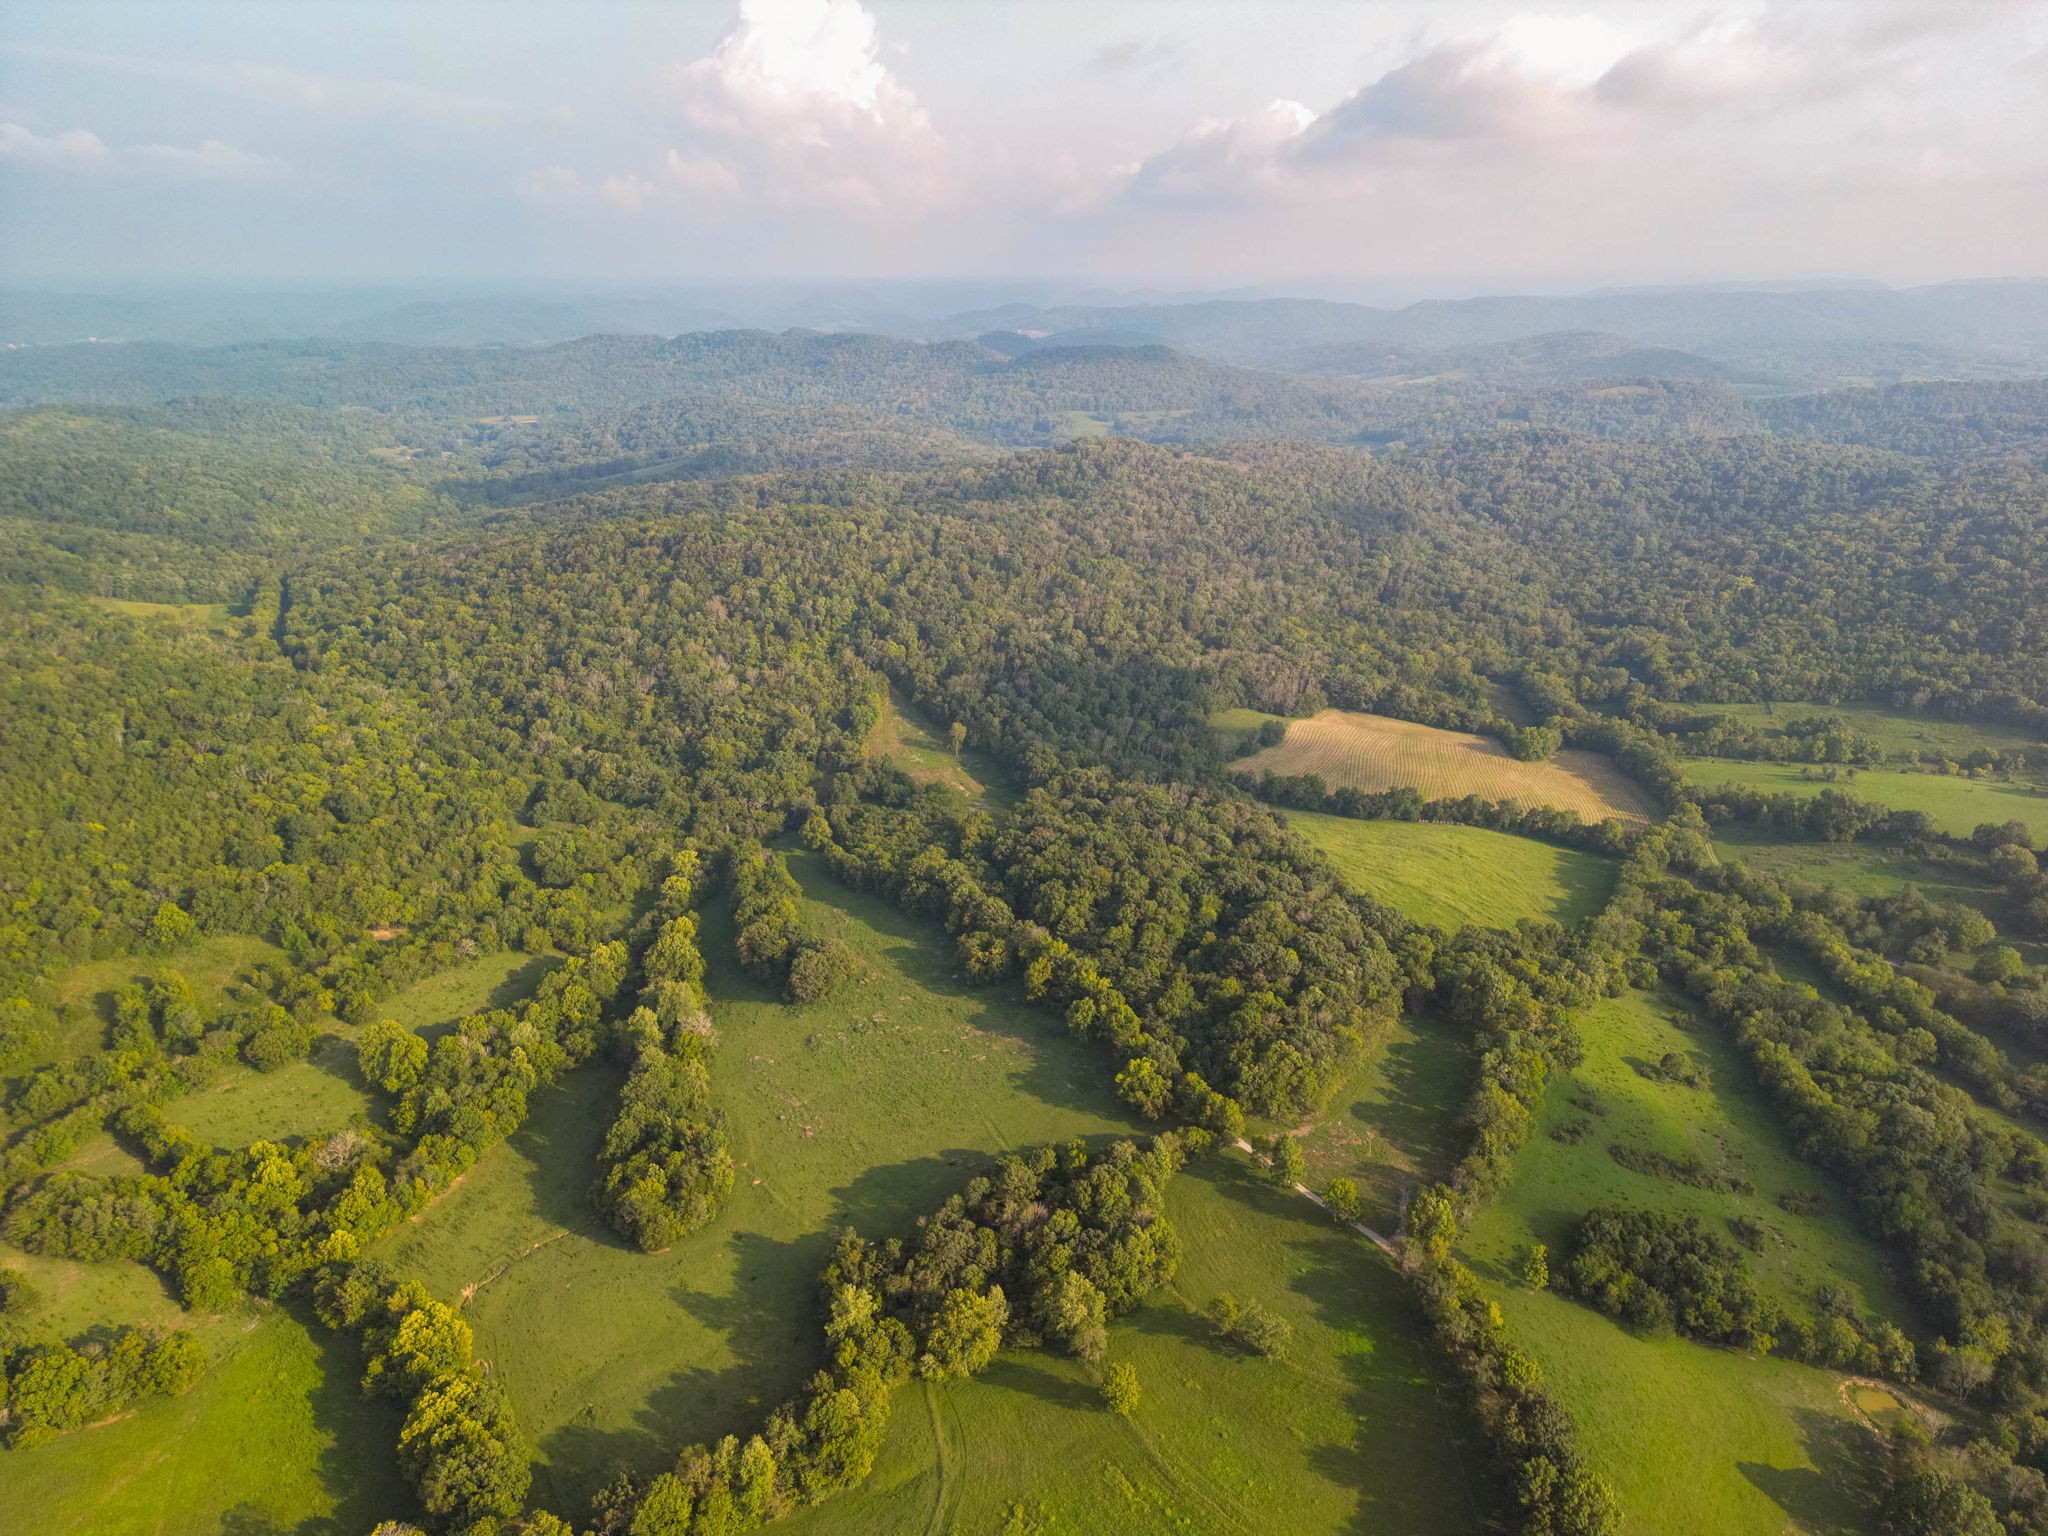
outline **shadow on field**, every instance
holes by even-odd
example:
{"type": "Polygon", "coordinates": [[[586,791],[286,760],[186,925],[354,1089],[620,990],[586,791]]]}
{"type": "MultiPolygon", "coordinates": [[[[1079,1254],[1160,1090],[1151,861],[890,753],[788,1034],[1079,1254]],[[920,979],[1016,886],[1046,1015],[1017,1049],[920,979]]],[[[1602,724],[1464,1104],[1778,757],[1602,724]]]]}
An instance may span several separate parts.
{"type": "Polygon", "coordinates": [[[308,1390],[313,1422],[324,1435],[317,1466],[317,1479],[335,1503],[334,1512],[289,1525],[279,1523],[267,1510],[246,1501],[222,1516],[221,1536],[354,1536],[384,1520],[415,1518],[418,1514],[413,1493],[398,1475],[393,1453],[404,1415],[397,1402],[364,1394],[358,1384],[363,1361],[355,1339],[322,1326],[305,1306],[293,1304],[285,1309],[309,1336],[319,1356],[318,1382],[308,1390]]]}
{"type": "Polygon", "coordinates": [[[1793,1416],[1803,1447],[1814,1466],[1787,1469],[1751,1462],[1737,1463],[1742,1474],[1804,1529],[1818,1536],[1852,1536],[1871,1528],[1879,1512],[1873,1473],[1879,1461],[1872,1454],[1872,1437],[1867,1429],[1844,1418],[1810,1409],[1798,1409],[1793,1416]]]}
{"type": "Polygon", "coordinates": [[[1446,1022],[1423,1013],[1414,1018],[1415,1037],[1389,1041],[1381,1054],[1384,1097],[1378,1104],[1359,1099],[1344,1111],[1353,1123],[1372,1128],[1387,1145],[1398,1148],[1419,1165],[1420,1173],[1409,1173],[1374,1160],[1359,1169],[1379,1210],[1375,1213],[1389,1230],[1395,1223],[1403,1187],[1435,1178],[1456,1161],[1454,1134],[1463,1108],[1470,1058],[1466,1043],[1453,1037],[1446,1022]]]}
{"type": "Polygon", "coordinates": [[[1021,1357],[1013,1354],[1002,1356],[976,1379],[996,1387],[1025,1394],[1053,1406],[1082,1411],[1100,1410],[1100,1395],[1085,1382],[1050,1371],[1043,1360],[1035,1357],[1021,1357]]]}
{"type": "Polygon", "coordinates": [[[599,1246],[624,1251],[631,1249],[596,1212],[589,1195],[598,1173],[597,1156],[617,1107],[624,1073],[601,1057],[578,1070],[574,1078],[543,1091],[552,1098],[545,1112],[532,1113],[508,1141],[513,1151],[539,1172],[530,1181],[536,1215],[550,1227],[564,1229],[599,1246]],[[587,1113],[569,1112],[587,1106],[587,1113]]]}
{"type": "Polygon", "coordinates": [[[1290,1288],[1310,1303],[1317,1321],[1347,1341],[1333,1360],[1346,1385],[1346,1406],[1358,1428],[1350,1441],[1319,1445],[1310,1451],[1310,1465],[1332,1484],[1356,1491],[1360,1504],[1349,1528],[1360,1533],[1401,1529],[1414,1510],[1403,1506],[1399,1491],[1411,1485],[1414,1471],[1405,1447],[1447,1441],[1456,1448],[1475,1530],[1501,1502],[1481,1452],[1478,1431],[1427,1336],[1427,1327],[1405,1282],[1374,1248],[1339,1229],[1297,1194],[1279,1190],[1234,1160],[1198,1165],[1228,1196],[1270,1217],[1288,1218],[1292,1229],[1287,1260],[1274,1268],[1295,1273],[1290,1288]]]}

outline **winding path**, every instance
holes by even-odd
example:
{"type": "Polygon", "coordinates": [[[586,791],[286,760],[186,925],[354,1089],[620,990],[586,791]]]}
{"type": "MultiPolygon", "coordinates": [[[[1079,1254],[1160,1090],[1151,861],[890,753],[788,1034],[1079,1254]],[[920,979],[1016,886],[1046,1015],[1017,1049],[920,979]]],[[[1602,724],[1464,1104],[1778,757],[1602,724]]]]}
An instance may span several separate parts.
{"type": "MultiPolygon", "coordinates": [[[[1399,1263],[1400,1254],[1395,1242],[1361,1222],[1353,1221],[1341,1223],[1366,1238],[1394,1262],[1399,1263]]],[[[1240,1137],[1234,1139],[1232,1144],[1253,1157],[1255,1161],[1270,1167],[1270,1160],[1261,1155],[1247,1140],[1240,1137]]],[[[1327,1210],[1327,1202],[1304,1184],[1294,1183],[1290,1187],[1319,1207],[1327,1210]]]]}

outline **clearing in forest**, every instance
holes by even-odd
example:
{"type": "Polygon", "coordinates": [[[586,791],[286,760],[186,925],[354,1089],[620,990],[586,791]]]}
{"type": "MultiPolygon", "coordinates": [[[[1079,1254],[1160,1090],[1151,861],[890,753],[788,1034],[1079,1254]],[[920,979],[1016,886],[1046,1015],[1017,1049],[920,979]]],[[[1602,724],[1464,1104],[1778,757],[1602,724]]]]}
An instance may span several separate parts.
{"type": "Polygon", "coordinates": [[[1553,1278],[1563,1269],[1577,1221],[1589,1207],[1619,1203],[1696,1216],[1723,1238],[1740,1217],[1764,1229],[1762,1252],[1750,1259],[1763,1289],[1786,1305],[1810,1312],[1816,1285],[1845,1286],[1865,1310],[1909,1326],[1913,1318],[1878,1249],[1853,1225],[1849,1195],[1796,1154],[1732,1044],[1676,1001],[1633,992],[1598,1004],[1580,1018],[1585,1061],[1553,1084],[1505,1195],[1480,1213],[1465,1238],[1466,1257],[1503,1308],[1516,1342],[1539,1359],[1552,1388],[1580,1423],[1588,1458],[1618,1488],[1627,1533],[1670,1532],[1672,1510],[1690,1510],[1689,1530],[1777,1536],[1788,1528],[1861,1529],[1867,1525],[1876,1446],[1840,1398],[1838,1374],[1671,1337],[1649,1338],[1566,1296],[1530,1290],[1517,1279],[1520,1257],[1534,1240],[1547,1244],[1553,1278]],[[1753,1193],[1709,1189],[1623,1167],[1608,1151],[1617,1143],[1748,1181],[1753,1193]],[[1674,1050],[1707,1070],[1704,1087],[1657,1080],[1642,1073],[1674,1050]],[[1779,1202],[1788,1193],[1805,1213],[1796,1215],[1779,1202]]]}
{"type": "Polygon", "coordinates": [[[1654,815],[1649,798],[1601,754],[1567,749],[1546,762],[1519,762],[1493,739],[1367,714],[1326,709],[1309,719],[1290,722],[1283,741],[1230,765],[1235,772],[1256,776],[1268,771],[1283,776],[1318,774],[1330,789],[1350,787],[1373,792],[1411,786],[1429,800],[1473,797],[1528,806],[1546,805],[1571,812],[1592,823],[1609,817],[1640,824],[1654,815]]]}
{"type": "Polygon", "coordinates": [[[624,1466],[646,1475],[666,1468],[682,1445],[754,1426],[822,1363],[816,1282],[837,1233],[848,1223],[873,1236],[902,1235],[1002,1151],[1049,1141],[1141,1134],[1112,1091],[1108,1063],[1058,1023],[1002,989],[971,989],[960,978],[948,938],[828,879],[816,854],[794,853],[789,862],[806,889],[805,924],[854,947],[871,975],[824,1003],[784,1005],[738,970],[727,903],[714,897],[704,909],[702,938],[719,1047],[712,1067],[714,1102],[726,1116],[739,1180],[722,1218],[656,1256],[626,1248],[590,1207],[597,1149],[618,1107],[619,1071],[597,1062],[534,1097],[526,1124],[421,1216],[382,1243],[383,1254],[450,1302],[459,1301],[537,1452],[536,1501],[580,1519],[592,1495],[624,1466]]]}
{"type": "Polygon", "coordinates": [[[1834,779],[1826,777],[1827,770],[1805,765],[1695,758],[1684,765],[1688,781],[1704,788],[1732,787],[1770,792],[1815,795],[1830,789],[1893,809],[1926,812],[1939,832],[1964,837],[1980,824],[2019,821],[2029,828],[2037,844],[2048,842],[2048,788],[2022,781],[1910,770],[1836,770],[1834,779]]]}
{"type": "Polygon", "coordinates": [[[940,785],[975,799],[990,799],[995,805],[1006,805],[1014,799],[1002,782],[1000,768],[970,744],[956,755],[947,744],[945,731],[932,725],[917,709],[892,694],[885,700],[884,712],[868,742],[868,756],[886,761],[917,782],[940,785]]]}
{"type": "Polygon", "coordinates": [[[1445,823],[1374,821],[1287,809],[1283,814],[1289,826],[1326,854],[1348,885],[1417,921],[1453,930],[1471,923],[1505,928],[1524,918],[1550,918],[1567,924],[1598,912],[1612,895],[1617,871],[1611,859],[1492,830],[1445,823]]]}
{"type": "Polygon", "coordinates": [[[2019,727],[1993,723],[1943,720],[1888,706],[1779,702],[1772,704],[1747,703],[1690,705],[1701,714],[1722,714],[1769,732],[1789,721],[1821,715],[1838,718],[1855,731],[1873,739],[1884,754],[1910,758],[1945,756],[1959,760],[1978,750],[2007,751],[2037,743],[2038,739],[2019,727]]]}
{"type": "Polygon", "coordinates": [[[1172,1285],[1111,1327],[1108,1359],[1136,1366],[1143,1398],[1128,1420],[1105,1411],[1089,1368],[1052,1350],[1008,1353],[978,1379],[903,1388],[874,1472],[863,1487],[786,1522],[790,1536],[878,1536],[910,1530],[1080,1532],[1127,1536],[1165,1532],[1422,1533],[1484,1530],[1500,1506],[1488,1477],[1485,1445],[1443,1360],[1422,1335],[1405,1282],[1360,1236],[1344,1231],[1306,1199],[1261,1180],[1243,1158],[1200,1160],[1175,1179],[1166,1202],[1186,1249],[1172,1285]],[[1222,1292],[1259,1301],[1291,1324],[1292,1337],[1275,1360],[1250,1358],[1217,1340],[1202,1310],[1222,1292]]]}
{"type": "MultiPolygon", "coordinates": [[[[799,1008],[780,1004],[738,972],[723,904],[707,907],[703,935],[718,1043],[713,1093],[727,1118],[740,1178],[726,1213],[704,1230],[651,1257],[623,1247],[589,1209],[595,1150],[616,1107],[617,1072],[588,1067],[535,1099],[527,1125],[383,1247],[388,1258],[462,1306],[538,1453],[535,1500],[573,1517],[621,1467],[658,1472],[688,1443],[751,1429],[819,1365],[818,1273],[841,1227],[899,1237],[1004,1150],[1069,1139],[1144,1134],[1110,1090],[1111,1062],[1005,988],[967,988],[943,933],[829,881],[816,855],[794,854],[808,926],[852,945],[872,974],[836,998],[799,1008]]],[[[1173,1292],[1112,1331],[1112,1352],[1138,1361],[1149,1399],[1129,1425],[1105,1411],[1084,1367],[1039,1351],[1011,1355],[973,1384],[901,1390],[883,1463],[868,1486],[792,1523],[809,1530],[923,1529],[938,1496],[952,1501],[939,1528],[998,1529],[1012,1503],[1046,1504],[1061,1530],[1266,1529],[1271,1507],[1300,1509],[1299,1530],[1350,1530],[1361,1503],[1389,1509],[1386,1529],[1470,1529],[1461,1474],[1481,1461],[1457,1430],[1455,1387],[1427,1349],[1397,1275],[1308,1204],[1219,1163],[1189,1169],[1170,1198],[1189,1250],[1173,1292]],[[1259,1298],[1297,1324],[1282,1362],[1253,1361],[1218,1346],[1194,1312],[1222,1289],[1259,1298]]]]}
{"type": "Polygon", "coordinates": [[[1306,1126],[1264,1126],[1264,1132],[1292,1131],[1303,1148],[1310,1187],[1320,1190],[1334,1177],[1351,1177],[1364,1200],[1364,1223],[1383,1234],[1397,1232],[1407,1199],[1422,1185],[1448,1178],[1469,1137],[1463,1119],[1476,1068],[1469,1033],[1430,1011],[1400,1016],[1306,1126]]]}

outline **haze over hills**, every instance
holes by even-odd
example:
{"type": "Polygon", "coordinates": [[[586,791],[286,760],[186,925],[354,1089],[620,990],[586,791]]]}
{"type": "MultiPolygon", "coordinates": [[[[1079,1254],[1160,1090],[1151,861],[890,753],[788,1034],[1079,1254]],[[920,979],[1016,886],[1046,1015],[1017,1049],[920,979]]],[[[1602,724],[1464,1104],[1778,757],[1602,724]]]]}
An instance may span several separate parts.
{"type": "Polygon", "coordinates": [[[1051,346],[1160,344],[1218,361],[1288,371],[1379,377],[1458,375],[1499,383],[1551,383],[1598,377],[1716,378],[1767,390],[1919,378],[2009,377],[2048,371],[2048,279],[1892,289],[1873,284],[1708,287],[1426,301],[1395,309],[1303,298],[1043,304],[1026,300],[962,310],[956,304],[986,284],[839,285],[807,289],[677,289],[592,293],[403,291],[175,292],[87,295],[15,290],[0,293],[0,333],[15,344],[151,340],[204,344],[292,338],[455,346],[553,344],[597,333],[652,335],[744,328],[874,332],[932,339],[979,339],[1014,355],[1051,346]]]}

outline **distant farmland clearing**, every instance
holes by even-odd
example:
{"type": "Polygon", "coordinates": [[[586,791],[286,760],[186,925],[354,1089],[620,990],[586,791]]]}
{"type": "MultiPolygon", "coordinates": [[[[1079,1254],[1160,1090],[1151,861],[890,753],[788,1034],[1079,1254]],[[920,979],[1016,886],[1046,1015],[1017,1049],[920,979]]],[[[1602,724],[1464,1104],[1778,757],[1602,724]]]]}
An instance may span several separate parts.
{"type": "Polygon", "coordinates": [[[1291,722],[1282,742],[1232,765],[1234,771],[1256,776],[1267,771],[1283,776],[1319,774],[1330,788],[1352,787],[1376,792],[1410,785],[1428,799],[1453,799],[1473,795],[1484,799],[1561,808],[1593,823],[1610,816],[1628,822],[1645,822],[1655,813],[1646,795],[1600,754],[1567,749],[1541,764],[1517,761],[1492,739],[1366,714],[1326,710],[1307,720],[1291,722]]]}

